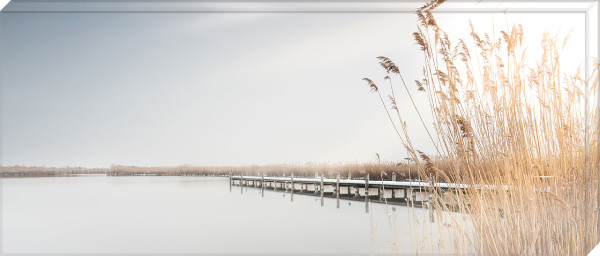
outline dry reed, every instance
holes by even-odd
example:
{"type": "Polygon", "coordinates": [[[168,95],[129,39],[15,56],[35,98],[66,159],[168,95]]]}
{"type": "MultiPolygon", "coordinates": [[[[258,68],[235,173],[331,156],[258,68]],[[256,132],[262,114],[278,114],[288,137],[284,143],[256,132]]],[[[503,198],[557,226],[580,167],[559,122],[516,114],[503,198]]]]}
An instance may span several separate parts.
{"type": "MultiPolygon", "coordinates": [[[[432,161],[431,157],[415,148],[406,129],[406,124],[396,106],[396,97],[391,87],[390,102],[400,124],[394,127],[416,168],[418,178],[427,181],[432,177],[434,182],[461,182],[469,185],[468,189],[457,192],[451,197],[465,219],[442,213],[447,207],[448,194],[438,188],[433,191],[433,207],[439,212],[438,236],[430,236],[429,245],[437,246],[436,251],[460,254],[473,253],[488,255],[586,255],[599,241],[599,222],[598,187],[599,137],[597,96],[599,65],[594,63],[590,77],[582,78],[580,74],[566,74],[561,70],[560,52],[568,40],[545,34],[541,43],[543,53],[534,66],[528,66],[523,43],[524,27],[516,24],[509,30],[500,32],[501,38],[475,32],[475,27],[471,24],[470,39],[458,39],[454,44],[435,20],[432,10],[444,2],[433,0],[417,11],[418,24],[413,36],[424,57],[424,78],[416,83],[415,90],[426,94],[434,123],[434,134],[429,134],[436,147],[438,161],[432,161]],[[436,167],[436,162],[445,163],[445,168],[436,167]]],[[[387,72],[386,80],[400,79],[403,86],[409,90],[396,65],[390,58],[378,57],[380,63],[387,72]]],[[[381,94],[381,89],[370,79],[365,79],[379,96],[391,122],[395,120],[381,94]]]]}

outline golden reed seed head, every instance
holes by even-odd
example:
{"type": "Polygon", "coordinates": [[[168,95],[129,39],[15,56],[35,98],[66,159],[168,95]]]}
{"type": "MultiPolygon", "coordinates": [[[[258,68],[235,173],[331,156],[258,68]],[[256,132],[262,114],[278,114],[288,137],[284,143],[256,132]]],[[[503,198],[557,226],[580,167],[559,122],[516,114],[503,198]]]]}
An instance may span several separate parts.
{"type": "Polygon", "coordinates": [[[372,92],[378,92],[378,88],[377,86],[371,79],[367,78],[363,78],[362,80],[367,81],[367,82],[370,87],[372,92]]]}
{"type": "Polygon", "coordinates": [[[380,56],[376,58],[379,60],[379,64],[389,73],[392,72],[390,73],[400,74],[399,69],[394,62],[390,59],[384,56],[380,56]]]}

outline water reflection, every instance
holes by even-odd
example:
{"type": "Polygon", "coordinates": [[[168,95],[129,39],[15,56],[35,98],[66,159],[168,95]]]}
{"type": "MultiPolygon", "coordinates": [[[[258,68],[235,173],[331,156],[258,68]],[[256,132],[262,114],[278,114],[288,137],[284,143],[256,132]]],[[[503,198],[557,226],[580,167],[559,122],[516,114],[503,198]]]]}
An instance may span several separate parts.
{"type": "Polygon", "coordinates": [[[351,196],[333,195],[329,189],[322,195],[290,188],[287,192],[279,189],[274,193],[259,183],[240,186],[240,194],[227,187],[228,178],[194,177],[64,177],[40,178],[2,179],[3,249],[5,253],[65,254],[70,253],[201,253],[258,254],[265,253],[332,254],[368,254],[374,247],[376,254],[394,253],[389,247],[394,232],[398,233],[396,244],[407,253],[414,253],[416,249],[411,234],[420,228],[409,222],[417,220],[421,223],[427,223],[427,212],[420,209],[413,210],[400,206],[390,211],[395,215],[397,230],[390,230],[385,223],[388,219],[385,205],[371,204],[362,197],[353,200],[361,204],[365,200],[365,207],[353,207],[351,196]],[[371,217],[380,223],[373,241],[371,235],[372,227],[371,217]],[[290,199],[285,198],[286,193],[290,195],[290,199]]]}

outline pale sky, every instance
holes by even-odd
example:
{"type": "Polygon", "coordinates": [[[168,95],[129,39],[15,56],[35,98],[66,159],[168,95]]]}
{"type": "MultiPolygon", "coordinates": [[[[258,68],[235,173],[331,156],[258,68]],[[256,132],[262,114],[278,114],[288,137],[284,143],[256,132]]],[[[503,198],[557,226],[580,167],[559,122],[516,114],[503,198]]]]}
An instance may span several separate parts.
{"type": "MultiPolygon", "coordinates": [[[[383,85],[385,73],[377,63],[376,56],[385,55],[396,61],[407,81],[421,79],[422,54],[411,38],[417,22],[413,13],[101,13],[1,13],[2,147],[2,165],[29,165],[107,167],[113,164],[149,166],[190,164],[195,165],[237,165],[318,162],[372,162],[378,152],[384,160],[399,161],[406,155],[388,120],[376,94],[371,93],[362,78],[369,77],[383,85]]],[[[573,28],[573,62],[583,62],[583,14],[495,14],[493,21],[496,26],[514,20],[521,21],[533,40],[546,28],[566,32],[573,28]]],[[[488,14],[445,13],[439,15],[439,22],[463,34],[471,17],[483,29],[492,23],[492,16],[488,14]]],[[[416,146],[427,153],[434,154],[433,147],[419,125],[405,93],[400,93],[399,101],[404,118],[416,122],[408,127],[416,146]]],[[[417,95],[417,101],[424,102],[424,95],[417,95]]]]}

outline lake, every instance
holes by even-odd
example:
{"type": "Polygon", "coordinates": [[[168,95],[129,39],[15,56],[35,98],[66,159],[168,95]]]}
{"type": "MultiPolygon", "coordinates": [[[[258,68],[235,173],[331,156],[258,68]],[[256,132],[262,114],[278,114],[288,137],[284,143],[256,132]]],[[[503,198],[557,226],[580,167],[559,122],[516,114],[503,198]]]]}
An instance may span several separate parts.
{"type": "Polygon", "coordinates": [[[294,194],[292,203],[289,192],[266,190],[263,197],[260,189],[235,186],[230,189],[227,177],[134,176],[118,177],[98,175],[72,177],[14,178],[1,179],[2,193],[2,246],[4,253],[189,253],[199,254],[222,253],[238,254],[257,253],[332,253],[343,254],[394,253],[393,244],[394,237],[401,252],[411,254],[415,253],[417,241],[410,231],[417,228],[421,233],[434,226],[430,221],[426,210],[380,204],[370,204],[369,213],[365,213],[365,202],[341,200],[340,208],[336,207],[336,199],[326,197],[321,207],[321,198],[308,195],[294,194]]]}

